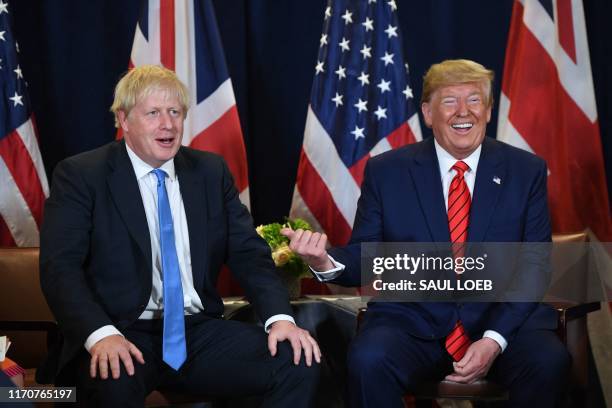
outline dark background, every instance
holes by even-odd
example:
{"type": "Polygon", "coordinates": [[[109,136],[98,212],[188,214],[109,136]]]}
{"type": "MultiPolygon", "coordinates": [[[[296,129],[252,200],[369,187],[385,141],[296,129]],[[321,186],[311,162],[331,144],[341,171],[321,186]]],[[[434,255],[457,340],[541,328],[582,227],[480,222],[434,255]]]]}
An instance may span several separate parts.
{"type": "MultiPolygon", "coordinates": [[[[236,97],[247,149],[253,215],[257,224],[278,221],[288,213],[295,179],[326,0],[216,0],[214,4],[236,97]]],[[[66,157],[104,144],[114,139],[113,117],[109,111],[114,84],[127,68],[140,1],[110,0],[10,0],[9,6],[16,38],[19,42],[21,67],[27,81],[39,132],[42,154],[49,177],[56,163],[66,157]]],[[[496,71],[495,94],[499,94],[506,43],[513,0],[397,0],[398,11],[406,58],[411,68],[411,80],[416,102],[420,99],[422,75],[431,64],[449,58],[467,58],[475,60],[496,71]]],[[[584,0],[585,11],[601,133],[609,187],[612,171],[611,135],[612,131],[612,67],[605,57],[612,56],[612,2],[605,0],[584,0]]],[[[497,103],[487,133],[494,137],[497,120],[497,103]]]]}

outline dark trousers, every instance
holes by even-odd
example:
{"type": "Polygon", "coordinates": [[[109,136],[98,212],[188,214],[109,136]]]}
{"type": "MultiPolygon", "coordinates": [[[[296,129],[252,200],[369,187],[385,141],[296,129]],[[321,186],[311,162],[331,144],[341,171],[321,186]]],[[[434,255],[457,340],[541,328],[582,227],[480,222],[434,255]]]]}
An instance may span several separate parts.
{"type": "Polygon", "coordinates": [[[240,322],[206,318],[202,316],[187,316],[186,321],[187,359],[179,371],[175,371],[162,361],[162,321],[139,321],[123,332],[124,336],[138,347],[144,356],[145,364],[141,365],[134,360],[135,376],[128,376],[122,364],[120,379],[92,379],[89,374],[90,355],[84,352],[77,362],[77,397],[82,406],[119,407],[142,407],[147,394],[158,387],[175,391],[217,398],[262,395],[262,407],[309,407],[318,377],[318,364],[306,367],[303,356],[299,365],[294,365],[291,347],[287,342],[280,343],[276,357],[271,357],[267,345],[267,335],[261,327],[240,322]]]}
{"type": "MultiPolygon", "coordinates": [[[[348,359],[348,401],[350,407],[403,407],[402,396],[414,389],[416,385],[428,381],[439,381],[453,371],[451,358],[444,348],[444,340],[427,340],[412,336],[391,317],[371,315],[367,317],[362,329],[351,344],[348,359]]],[[[497,357],[487,377],[508,388],[510,399],[506,405],[510,407],[553,407],[557,405],[565,387],[571,363],[569,354],[553,331],[547,330],[532,330],[518,333],[516,337],[510,341],[505,351],[497,357]]]]}

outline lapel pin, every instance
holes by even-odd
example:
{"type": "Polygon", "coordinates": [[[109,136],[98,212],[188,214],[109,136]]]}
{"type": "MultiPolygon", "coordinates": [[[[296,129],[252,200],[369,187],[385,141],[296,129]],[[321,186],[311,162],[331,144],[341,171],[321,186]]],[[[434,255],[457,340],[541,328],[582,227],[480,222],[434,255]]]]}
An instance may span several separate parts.
{"type": "Polygon", "coordinates": [[[495,176],[493,178],[493,182],[499,185],[501,184],[501,179],[499,177],[495,176]]]}

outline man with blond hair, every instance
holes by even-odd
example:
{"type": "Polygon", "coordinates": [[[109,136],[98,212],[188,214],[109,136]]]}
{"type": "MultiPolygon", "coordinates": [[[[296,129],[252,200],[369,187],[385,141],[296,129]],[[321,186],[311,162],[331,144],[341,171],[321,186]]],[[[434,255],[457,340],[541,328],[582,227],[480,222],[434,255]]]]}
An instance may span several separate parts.
{"type": "MultiPolygon", "coordinates": [[[[347,246],[326,250],[326,236],[305,231],[283,231],[291,240],[290,247],[304,257],[320,280],[351,286],[361,286],[361,242],[450,242],[453,257],[462,256],[467,242],[551,242],[551,232],[546,195],[546,163],[536,156],[485,136],[486,126],[491,117],[493,72],[475,62],[467,60],[448,60],[432,66],[425,75],[421,108],[427,126],[431,128],[435,137],[373,157],[367,164],[351,240],[347,246]]],[[[534,302],[371,302],[359,333],[352,343],[348,359],[349,370],[348,393],[350,407],[401,407],[403,394],[425,381],[445,380],[471,384],[486,376],[508,387],[511,407],[551,407],[558,403],[570,362],[568,354],[554,332],[556,325],[555,313],[550,307],[534,302]]],[[[535,280],[546,280],[535,275],[546,273],[542,258],[530,258],[523,272],[535,280]]]]}
{"type": "Polygon", "coordinates": [[[77,397],[81,403],[107,407],[142,406],[147,393],[159,387],[216,397],[263,395],[265,407],[308,407],[318,374],[319,347],[309,333],[295,325],[285,289],[275,274],[268,245],[255,232],[248,210],[241,204],[229,170],[220,156],[181,146],[183,125],[189,105],[188,91],[172,71],[156,66],[142,66],[129,71],[117,84],[112,108],[117,126],[122,130],[124,139],[64,160],[56,167],[41,233],[41,287],[59,324],[62,339],[38,374],[41,381],[65,384],[69,375],[76,373],[77,397]],[[266,328],[222,319],[223,304],[215,286],[222,264],[227,264],[245,291],[266,328]]]}

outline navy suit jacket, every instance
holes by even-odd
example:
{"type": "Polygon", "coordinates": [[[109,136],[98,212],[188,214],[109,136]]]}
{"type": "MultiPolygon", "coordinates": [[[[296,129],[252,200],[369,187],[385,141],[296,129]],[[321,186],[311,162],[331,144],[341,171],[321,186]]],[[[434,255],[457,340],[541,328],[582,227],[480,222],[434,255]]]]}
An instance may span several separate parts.
{"type": "MultiPolygon", "coordinates": [[[[41,285],[50,307],[59,324],[62,340],[57,349],[51,351],[48,362],[39,373],[40,379],[54,377],[60,369],[83,349],[85,341],[92,332],[105,325],[114,325],[120,330],[126,328],[140,316],[149,300],[152,286],[152,259],[149,231],[138,183],[124,144],[121,140],[64,160],[55,168],[50,197],[45,204],[45,216],[41,231],[41,285]]],[[[187,220],[194,287],[203,303],[205,314],[213,318],[222,317],[224,304],[216,290],[216,282],[222,265],[227,264],[244,289],[263,322],[275,314],[292,314],[286,291],[275,273],[268,245],[256,234],[248,211],[240,202],[229,170],[221,157],[214,154],[181,147],[174,160],[187,220]]]]}
{"type": "MultiPolygon", "coordinates": [[[[337,260],[346,265],[345,271],[332,282],[348,286],[362,285],[360,270],[360,242],[450,242],[450,236],[438,162],[433,137],[421,142],[390,151],[370,159],[366,167],[351,240],[346,247],[330,249],[330,254],[337,260]]],[[[546,186],[547,169],[544,161],[534,155],[485,136],[477,169],[468,232],[468,242],[550,242],[551,235],[546,186]],[[499,178],[501,183],[494,182],[493,178],[499,178]]],[[[375,313],[386,313],[394,316],[393,322],[403,327],[415,336],[432,339],[444,338],[460,318],[472,339],[480,338],[485,330],[495,330],[509,342],[519,329],[536,328],[556,328],[556,318],[553,308],[536,303],[434,302],[408,303],[370,302],[369,311],[375,313]]],[[[520,273],[546,273],[545,265],[535,264],[520,273]]]]}

